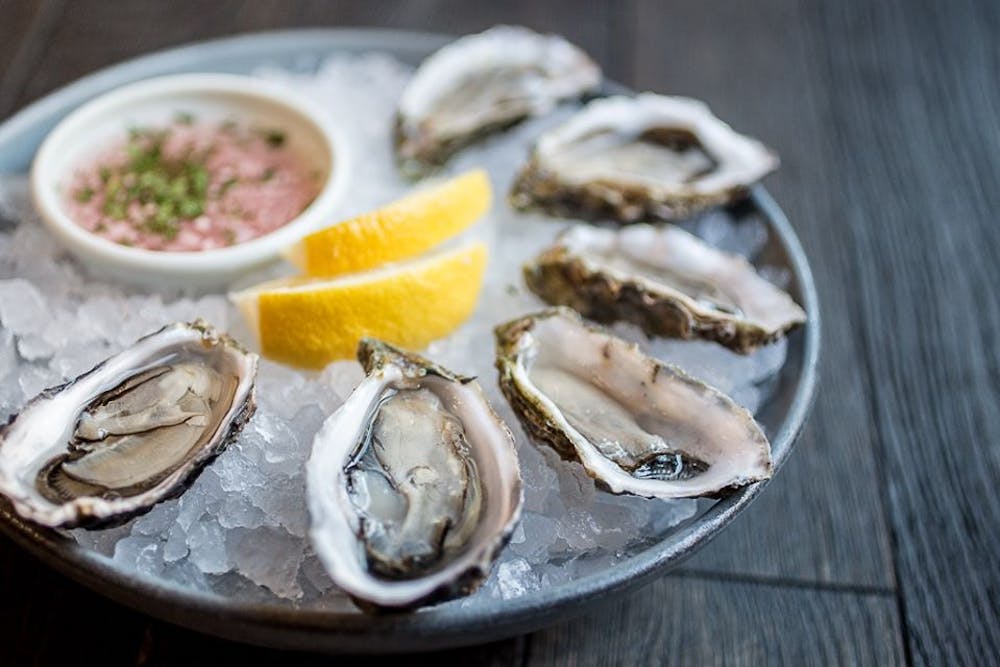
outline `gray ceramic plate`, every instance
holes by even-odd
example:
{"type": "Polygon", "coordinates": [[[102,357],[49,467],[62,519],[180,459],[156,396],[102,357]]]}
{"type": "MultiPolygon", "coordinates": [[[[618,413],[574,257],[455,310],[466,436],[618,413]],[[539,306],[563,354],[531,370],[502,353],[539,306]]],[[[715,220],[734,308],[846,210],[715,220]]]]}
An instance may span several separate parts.
{"type": "MultiPolygon", "coordinates": [[[[115,569],[109,560],[51,532],[23,522],[6,507],[0,507],[0,528],[12,539],[66,575],[119,602],[174,623],[229,638],[266,645],[314,650],[379,652],[421,650],[485,642],[533,630],[584,611],[593,604],[636,587],[676,565],[719,532],[763,490],[765,484],[755,484],[707,507],[701,514],[660,541],[645,546],[615,566],[577,580],[506,601],[487,599],[470,607],[443,606],[408,615],[374,616],[301,610],[282,604],[247,604],[212,595],[201,594],[169,582],[149,580],[115,569]]],[[[195,71],[248,72],[265,62],[299,70],[310,69],[332,52],[385,51],[414,64],[450,39],[444,36],[390,31],[349,29],[345,30],[304,30],[247,35],[173,49],[137,59],[94,73],[35,102],[0,125],[0,172],[25,172],[44,135],[68,112],[101,92],[150,76],[195,71]]],[[[810,269],[799,243],[782,211],[762,188],[755,189],[750,203],[771,227],[770,239],[760,258],[768,264],[787,267],[792,276],[790,292],[808,313],[809,323],[790,337],[787,362],[780,372],[775,393],[757,417],[771,435],[776,469],[785,462],[808,413],[815,388],[819,341],[819,308],[810,269]]]]}

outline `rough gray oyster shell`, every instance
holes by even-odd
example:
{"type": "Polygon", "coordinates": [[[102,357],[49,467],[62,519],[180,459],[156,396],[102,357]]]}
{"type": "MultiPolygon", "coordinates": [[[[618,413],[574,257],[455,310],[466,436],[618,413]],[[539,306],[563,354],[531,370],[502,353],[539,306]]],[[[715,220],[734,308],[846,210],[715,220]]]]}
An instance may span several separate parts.
{"type": "Polygon", "coordinates": [[[398,161],[405,174],[419,176],[441,165],[459,149],[487,134],[504,129],[527,117],[549,113],[560,100],[575,98],[597,87],[601,79],[600,69],[585,53],[559,36],[538,34],[524,27],[498,26],[481,33],[463,37],[442,48],[424,61],[403,93],[396,115],[394,141],[398,161]]]}
{"type": "Polygon", "coordinates": [[[204,467],[234,439],[255,410],[254,389],[258,357],[201,321],[191,324],[174,324],[146,337],[71,382],[42,391],[0,431],[0,492],[8,498],[18,513],[36,523],[51,527],[98,527],[118,523],[151,509],[154,504],[184,492],[204,467]]]}
{"type": "Polygon", "coordinates": [[[806,321],[805,313],[788,294],[759,275],[745,258],[718,250],[676,226],[666,224],[658,226],[639,224],[612,230],[583,225],[574,226],[557,237],[556,243],[524,266],[524,279],[531,290],[551,304],[570,306],[588,318],[604,323],[627,321],[638,325],[649,335],[710,339],[743,354],[776,340],[806,321]]]}
{"type": "Polygon", "coordinates": [[[657,220],[677,220],[709,207],[727,204],[745,196],[750,186],[778,167],[777,155],[758,141],[737,133],[714,115],[704,103],[694,99],[645,93],[635,97],[615,96],[592,101],[570,119],[542,135],[514,183],[509,199],[514,207],[521,209],[538,209],[554,215],[587,219],[608,219],[623,223],[657,220]]]}
{"type": "Polygon", "coordinates": [[[330,577],[365,610],[403,610],[468,594],[480,585],[520,517],[522,498],[520,473],[512,435],[485,399],[477,381],[461,377],[425,359],[376,340],[363,339],[357,352],[367,374],[342,407],[329,417],[315,437],[312,453],[306,467],[311,540],[330,577]]]}
{"type": "Polygon", "coordinates": [[[669,498],[724,495],[735,488],[771,477],[772,467],[769,442],[749,412],[717,390],[685,374],[682,370],[645,355],[635,345],[584,324],[578,314],[567,308],[554,308],[514,320],[496,327],[496,362],[501,390],[531,437],[554,448],[565,459],[579,461],[600,486],[610,491],[650,497],[669,498]]]}

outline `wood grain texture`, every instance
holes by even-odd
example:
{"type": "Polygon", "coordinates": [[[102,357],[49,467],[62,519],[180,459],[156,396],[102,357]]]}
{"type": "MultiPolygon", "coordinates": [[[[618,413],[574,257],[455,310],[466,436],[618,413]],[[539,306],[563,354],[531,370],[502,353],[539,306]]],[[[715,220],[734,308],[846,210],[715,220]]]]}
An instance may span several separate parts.
{"type": "Polygon", "coordinates": [[[0,538],[0,664],[13,666],[26,665],[90,664],[117,665],[132,664],[139,648],[146,619],[54,573],[41,563],[27,555],[5,538],[0,538]]]}
{"type": "Polygon", "coordinates": [[[773,146],[782,158],[782,168],[765,182],[800,236],[814,271],[824,317],[819,397],[797,450],[781,473],[742,518],[684,566],[702,571],[721,571],[846,586],[892,587],[893,579],[888,527],[875,468],[874,429],[867,378],[856,365],[863,353],[858,310],[851,303],[860,286],[855,275],[853,249],[845,242],[838,193],[831,189],[828,172],[838,138],[826,129],[825,115],[832,92],[807,64],[820,56],[808,35],[810,12],[785,0],[738,3],[722,1],[675,3],[665,12],[661,3],[651,0],[638,4],[635,64],[637,88],[703,98],[723,120],[773,146]]]}
{"type": "Polygon", "coordinates": [[[898,621],[893,597],[719,581],[669,575],[635,595],[581,619],[530,636],[526,665],[572,664],[581,666],[600,665],[876,665],[885,666],[903,664],[903,651],[896,629],[898,621]]]}
{"type": "MultiPolygon", "coordinates": [[[[466,649],[397,657],[337,656],[338,666],[403,664],[418,658],[422,664],[449,665],[630,665],[754,665],[765,664],[892,665],[903,664],[896,606],[891,595],[850,593],[706,580],[696,577],[667,576],[640,592],[588,615],[522,638],[466,649]]],[[[327,665],[331,659],[305,654],[273,651],[218,640],[155,622],[147,630],[137,665],[240,664],[247,660],[260,665],[327,665]]]]}
{"type": "Polygon", "coordinates": [[[30,76],[31,70],[43,51],[47,36],[53,31],[63,9],[63,3],[58,0],[47,0],[36,2],[0,2],[0,117],[4,117],[17,107],[23,90],[30,76]]]}
{"type": "MultiPolygon", "coordinates": [[[[582,47],[603,63],[615,62],[610,36],[615,32],[619,15],[617,8],[621,5],[613,0],[594,0],[542,2],[535,0],[510,0],[503,2],[455,2],[451,0],[395,0],[372,3],[364,2],[342,3],[334,10],[327,1],[317,0],[297,5],[295,23],[301,25],[370,26],[459,34],[478,32],[501,23],[516,23],[541,31],[559,32],[582,47]],[[568,13],[573,20],[567,20],[568,13]]],[[[279,12],[288,3],[275,3],[279,12]]]]}
{"type": "Polygon", "coordinates": [[[467,648],[426,653],[415,656],[360,656],[342,655],[334,657],[308,653],[267,649],[218,639],[158,622],[151,622],[147,628],[134,662],[137,667],[158,667],[216,665],[244,665],[284,667],[290,666],[305,667],[334,664],[338,667],[374,667],[403,664],[419,660],[419,664],[431,664],[439,667],[469,665],[488,667],[519,667],[525,663],[525,637],[467,648]]]}
{"type": "Polygon", "coordinates": [[[997,373],[1000,265],[1000,234],[997,227],[1000,133],[1000,52],[997,41],[1000,7],[995,3],[952,2],[946,5],[896,1],[853,5],[822,5],[813,37],[828,55],[818,72],[838,94],[831,97],[826,121],[840,140],[832,169],[832,185],[844,195],[842,209],[846,241],[854,247],[857,274],[863,289],[856,297],[866,352],[860,361],[872,390],[880,454],[880,485],[886,490],[895,541],[895,557],[911,657],[919,664],[973,664],[1000,657],[1000,498],[995,491],[1000,474],[1000,386],[997,373]],[[852,35],[852,49],[843,49],[836,36],[852,35]]]}
{"type": "MultiPolygon", "coordinates": [[[[611,76],[638,87],[701,97],[734,126],[774,145],[783,157],[783,168],[766,183],[789,215],[813,264],[825,317],[821,390],[811,422],[787,467],[748,512],[681,571],[590,616],[524,638],[427,657],[443,664],[668,664],[759,663],[812,664],[983,663],[1000,656],[1000,500],[995,490],[1000,474],[1000,298],[1000,239],[996,211],[1000,209],[1000,4],[987,0],[824,3],[819,0],[701,1],[607,0],[491,3],[420,0],[368,3],[268,0],[103,2],[99,0],[0,0],[0,115],[96,68],[165,46],[249,30],[307,25],[364,25],[464,33],[505,21],[563,33],[595,55],[611,76]]],[[[262,658],[265,663],[319,663],[322,659],[239,646],[150,621],[67,582],[0,540],[0,646],[0,662],[51,664],[70,661],[161,665],[262,658]],[[105,640],[108,623],[115,627],[114,641],[105,640]]],[[[347,664],[392,662],[343,658],[347,664]]]]}
{"type": "Polygon", "coordinates": [[[317,27],[365,26],[461,33],[478,31],[505,20],[525,24],[540,30],[559,31],[601,59],[610,52],[608,36],[615,20],[612,0],[588,0],[579,3],[524,0],[501,3],[462,3],[421,0],[397,0],[374,2],[329,2],[322,0],[291,2],[284,0],[214,0],[210,2],[163,2],[159,0],[132,0],[128,2],[108,2],[104,0],[75,0],[67,5],[36,64],[30,81],[16,99],[20,106],[63,84],[99,68],[133,56],[174,45],[241,32],[302,26],[317,27]],[[574,17],[572,21],[565,20],[568,13],[574,17]]]}

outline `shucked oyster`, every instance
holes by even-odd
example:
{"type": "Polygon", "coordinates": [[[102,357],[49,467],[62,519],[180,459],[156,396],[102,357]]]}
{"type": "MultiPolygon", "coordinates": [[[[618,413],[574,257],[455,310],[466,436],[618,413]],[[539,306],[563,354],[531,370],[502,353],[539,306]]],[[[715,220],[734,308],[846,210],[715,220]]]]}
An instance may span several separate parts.
{"type": "Polygon", "coordinates": [[[425,359],[372,339],[363,339],[357,354],[368,375],[318,432],[306,467],[312,543],[332,579],[364,608],[405,609],[470,593],[478,587],[519,519],[522,496],[518,461],[510,432],[489,405],[474,379],[457,376],[425,359]]]}
{"type": "Polygon", "coordinates": [[[577,97],[598,86],[601,76],[599,68],[586,54],[559,36],[539,34],[522,27],[498,26],[482,33],[464,37],[444,47],[425,60],[402,95],[396,116],[395,143],[398,160],[406,173],[417,175],[442,164],[460,148],[484,135],[507,127],[527,117],[548,113],[561,100],[577,97]]]}
{"type": "Polygon", "coordinates": [[[588,318],[607,323],[622,320],[638,324],[649,335],[710,339],[743,353],[773,341],[806,320],[805,313],[789,295],[759,275],[745,258],[718,250],[674,225],[654,226],[639,224],[612,230],[580,225],[561,233],[555,244],[523,267],[525,280],[530,289],[551,304],[570,306],[588,318]]]}
{"type": "Polygon", "coordinates": [[[644,93],[634,98],[619,96],[592,101],[572,118],[542,136],[516,180],[510,195],[511,204],[520,209],[537,208],[558,215],[596,219],[608,218],[624,223],[653,219],[675,220],[711,206],[726,204],[744,196],[751,185],[778,167],[778,157],[760,142],[737,133],[711,113],[706,104],[693,99],[644,93]]]}
{"type": "Polygon", "coordinates": [[[599,484],[613,492],[664,498],[720,495],[730,490],[771,476],[770,444],[750,414],[717,390],[683,373],[680,369],[646,356],[635,346],[606,333],[586,327],[574,310],[556,308],[508,322],[496,328],[498,370],[502,391],[530,435],[557,450],[563,458],[579,461],[599,484]]]}
{"type": "Polygon", "coordinates": [[[97,526],[116,523],[149,510],[155,503],[180,493],[193,482],[202,468],[234,440],[255,409],[253,391],[258,357],[202,322],[174,324],[150,335],[67,384],[43,391],[0,432],[0,491],[10,499],[19,514],[39,524],[52,527],[97,526]]]}

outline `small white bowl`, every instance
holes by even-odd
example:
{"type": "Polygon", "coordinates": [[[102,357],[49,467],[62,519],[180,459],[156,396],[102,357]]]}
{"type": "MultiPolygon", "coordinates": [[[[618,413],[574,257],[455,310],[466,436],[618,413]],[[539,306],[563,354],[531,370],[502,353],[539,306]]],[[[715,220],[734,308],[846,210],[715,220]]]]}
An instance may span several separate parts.
{"type": "Polygon", "coordinates": [[[253,77],[222,74],[189,74],[153,78],[122,87],[91,100],[64,118],[46,138],[37,152],[31,171],[31,188],[35,206],[45,224],[94,274],[104,278],[153,287],[218,287],[230,282],[244,272],[278,258],[280,251],[306,234],[332,222],[330,216],[346,190],[349,171],[344,142],[322,112],[281,85],[253,77]],[[178,112],[190,112],[200,120],[229,120],[280,128],[286,134],[286,145],[311,169],[321,174],[322,186],[316,198],[299,216],[267,235],[226,248],[191,252],[154,251],[120,245],[86,230],[72,220],[65,209],[63,189],[76,168],[114,142],[120,141],[131,126],[167,126],[178,112]]]}

